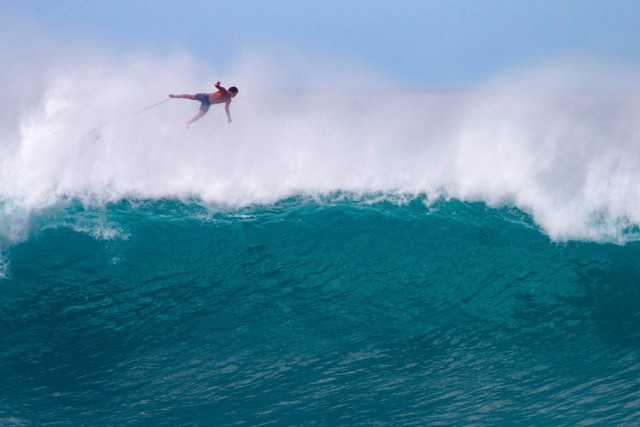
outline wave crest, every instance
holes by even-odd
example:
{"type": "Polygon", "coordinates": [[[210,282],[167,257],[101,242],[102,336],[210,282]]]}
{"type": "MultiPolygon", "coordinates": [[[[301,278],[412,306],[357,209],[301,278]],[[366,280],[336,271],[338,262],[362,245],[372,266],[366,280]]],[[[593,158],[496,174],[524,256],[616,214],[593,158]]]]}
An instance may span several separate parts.
{"type": "Polygon", "coordinates": [[[614,69],[604,79],[596,76],[578,88],[575,84],[576,67],[551,67],[530,71],[518,77],[500,78],[472,91],[402,91],[362,92],[267,90],[251,68],[239,71],[241,94],[232,104],[233,125],[227,125],[222,107],[216,106],[187,132],[181,124],[196,112],[199,104],[186,100],[172,100],[136,116],[112,121],[100,128],[96,125],[163,100],[166,91],[205,91],[208,82],[196,87],[183,77],[194,73],[192,61],[170,65],[137,59],[123,67],[95,66],[60,70],[45,80],[43,98],[23,100],[24,109],[18,122],[7,122],[1,147],[3,171],[0,177],[0,196],[5,216],[42,209],[65,200],[79,200],[86,203],[106,203],[126,199],[194,199],[232,206],[273,203],[296,194],[326,194],[338,191],[358,193],[425,194],[429,198],[447,197],[496,205],[511,204],[529,213],[554,240],[580,239],[621,242],[636,238],[635,228],[640,224],[639,164],[640,92],[606,84],[616,77],[614,69]],[[96,94],[95,81],[100,81],[101,89],[96,94]]]}

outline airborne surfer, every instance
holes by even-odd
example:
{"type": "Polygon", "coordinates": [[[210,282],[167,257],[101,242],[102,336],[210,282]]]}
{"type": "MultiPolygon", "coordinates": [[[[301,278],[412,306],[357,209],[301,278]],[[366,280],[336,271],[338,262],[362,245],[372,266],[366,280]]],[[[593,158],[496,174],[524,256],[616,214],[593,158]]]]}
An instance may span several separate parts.
{"type": "Polygon", "coordinates": [[[212,104],[218,104],[225,103],[225,111],[228,119],[228,123],[232,123],[229,107],[232,100],[238,93],[238,89],[234,86],[230,87],[228,90],[221,86],[219,80],[215,85],[218,91],[214,93],[199,93],[194,95],[188,94],[177,95],[169,94],[169,98],[181,98],[195,100],[201,102],[199,113],[185,123],[188,129],[192,123],[198,120],[206,114],[212,104]]]}

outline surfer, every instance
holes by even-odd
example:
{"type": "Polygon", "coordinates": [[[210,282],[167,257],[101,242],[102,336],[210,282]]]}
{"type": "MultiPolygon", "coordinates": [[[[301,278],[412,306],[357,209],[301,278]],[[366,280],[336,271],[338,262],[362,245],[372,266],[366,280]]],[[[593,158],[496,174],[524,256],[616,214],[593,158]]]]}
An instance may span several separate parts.
{"type": "Polygon", "coordinates": [[[219,90],[214,93],[199,93],[194,95],[186,94],[179,95],[169,94],[169,98],[181,98],[195,100],[201,102],[199,113],[185,123],[188,129],[192,123],[198,120],[206,114],[212,104],[218,104],[225,103],[225,111],[228,119],[228,123],[232,123],[229,107],[232,100],[238,93],[238,89],[234,86],[230,87],[228,90],[221,86],[219,80],[214,86],[219,90]]]}

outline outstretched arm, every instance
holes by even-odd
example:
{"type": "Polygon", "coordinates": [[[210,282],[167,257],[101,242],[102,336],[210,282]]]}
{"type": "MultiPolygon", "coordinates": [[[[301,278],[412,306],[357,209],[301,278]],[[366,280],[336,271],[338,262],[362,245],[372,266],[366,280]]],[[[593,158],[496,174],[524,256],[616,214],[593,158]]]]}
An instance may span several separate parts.
{"type": "Polygon", "coordinates": [[[229,106],[230,106],[230,101],[227,101],[225,104],[225,111],[227,115],[228,119],[228,123],[230,124],[232,122],[232,118],[231,118],[229,106]]]}

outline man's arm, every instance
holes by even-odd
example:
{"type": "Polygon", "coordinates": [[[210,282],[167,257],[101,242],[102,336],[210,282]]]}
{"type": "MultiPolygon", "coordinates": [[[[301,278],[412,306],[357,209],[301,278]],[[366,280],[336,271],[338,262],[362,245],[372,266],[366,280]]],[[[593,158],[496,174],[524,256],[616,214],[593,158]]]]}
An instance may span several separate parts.
{"type": "Polygon", "coordinates": [[[231,117],[229,107],[231,102],[229,99],[225,104],[225,111],[227,115],[228,119],[228,120],[229,125],[232,121],[232,119],[231,117]]]}
{"type": "Polygon", "coordinates": [[[226,93],[228,91],[225,88],[220,85],[220,81],[218,81],[215,83],[215,87],[219,90],[218,91],[226,93]]]}

